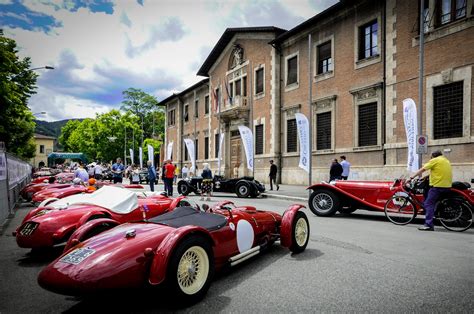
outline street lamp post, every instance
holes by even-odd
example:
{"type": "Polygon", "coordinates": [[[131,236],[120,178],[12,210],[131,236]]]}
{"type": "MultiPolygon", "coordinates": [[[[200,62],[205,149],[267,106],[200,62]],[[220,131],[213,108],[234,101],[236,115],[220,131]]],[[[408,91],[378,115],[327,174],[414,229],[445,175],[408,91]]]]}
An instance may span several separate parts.
{"type": "Polygon", "coordinates": [[[41,66],[43,67],[38,67],[30,69],[31,70],[36,70],[43,69],[52,70],[55,68],[51,66],[41,66]]]}

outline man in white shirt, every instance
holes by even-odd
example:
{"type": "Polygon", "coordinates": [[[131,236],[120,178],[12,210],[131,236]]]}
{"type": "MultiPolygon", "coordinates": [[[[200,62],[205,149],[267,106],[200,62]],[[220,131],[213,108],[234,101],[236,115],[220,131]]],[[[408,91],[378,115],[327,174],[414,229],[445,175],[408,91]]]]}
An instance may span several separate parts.
{"type": "Polygon", "coordinates": [[[341,176],[343,180],[347,180],[350,172],[350,166],[351,166],[350,162],[347,161],[345,156],[343,155],[344,156],[340,156],[341,161],[342,159],[341,163],[340,163],[343,169],[342,175],[341,176]]]}
{"type": "Polygon", "coordinates": [[[97,163],[94,168],[94,176],[96,180],[101,180],[102,178],[103,169],[101,165],[99,164],[101,163],[97,163]]]}
{"type": "Polygon", "coordinates": [[[185,178],[187,178],[189,170],[186,164],[185,164],[182,169],[182,176],[183,180],[185,178]]]}

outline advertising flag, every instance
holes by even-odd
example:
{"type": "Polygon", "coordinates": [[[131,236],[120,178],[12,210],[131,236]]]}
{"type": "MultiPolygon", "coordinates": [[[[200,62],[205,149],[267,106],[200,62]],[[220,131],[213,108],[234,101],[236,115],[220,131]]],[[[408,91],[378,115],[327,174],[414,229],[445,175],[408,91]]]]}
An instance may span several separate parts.
{"type": "Polygon", "coordinates": [[[192,164],[190,170],[191,172],[195,172],[195,147],[194,142],[193,140],[188,138],[189,139],[184,139],[185,144],[192,164]]]}
{"type": "Polygon", "coordinates": [[[150,160],[151,161],[153,166],[154,166],[154,150],[153,146],[149,145],[147,145],[148,153],[148,160],[150,160]]]}
{"type": "Polygon", "coordinates": [[[173,143],[172,141],[168,143],[167,147],[167,151],[166,158],[167,160],[171,160],[172,158],[173,143]]]}
{"type": "Polygon", "coordinates": [[[303,169],[309,173],[310,169],[309,168],[310,150],[309,145],[310,144],[309,139],[309,123],[307,118],[304,114],[296,113],[295,116],[297,125],[297,129],[299,137],[300,149],[300,156],[299,167],[303,169]]]}
{"type": "Polygon", "coordinates": [[[218,162],[218,169],[220,169],[222,157],[222,149],[225,133],[220,133],[219,135],[220,141],[219,139],[218,162]]]}
{"type": "Polygon", "coordinates": [[[139,147],[139,156],[140,168],[143,168],[143,156],[142,147],[139,147]]]}
{"type": "Polygon", "coordinates": [[[413,172],[418,170],[418,156],[416,153],[416,139],[418,131],[417,118],[417,112],[416,105],[413,99],[409,98],[403,100],[403,113],[405,128],[407,139],[408,152],[407,165],[407,169],[413,172]]]}
{"type": "Polygon", "coordinates": [[[134,153],[133,149],[130,148],[129,150],[130,154],[131,163],[134,164],[134,153]]]}
{"type": "Polygon", "coordinates": [[[251,170],[253,170],[254,163],[253,154],[254,150],[253,145],[253,137],[252,132],[248,127],[244,126],[238,126],[239,130],[242,140],[243,143],[247,161],[247,168],[251,170]]]}

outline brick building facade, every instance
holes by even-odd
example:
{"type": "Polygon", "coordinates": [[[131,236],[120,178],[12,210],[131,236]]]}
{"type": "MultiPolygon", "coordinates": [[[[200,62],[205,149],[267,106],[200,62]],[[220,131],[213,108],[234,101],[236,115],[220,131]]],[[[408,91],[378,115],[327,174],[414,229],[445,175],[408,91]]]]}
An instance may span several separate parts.
{"type": "MultiPolygon", "coordinates": [[[[413,98],[418,105],[419,7],[417,1],[399,0],[367,1],[342,1],[288,31],[273,27],[230,28],[225,31],[197,73],[208,78],[162,101],[167,111],[167,129],[164,148],[173,141],[173,160],[182,166],[188,160],[183,138],[192,138],[196,143],[198,169],[202,169],[202,163],[209,162],[215,174],[219,172],[217,160],[219,134],[225,134],[220,171],[225,176],[255,175],[258,180],[268,181],[269,160],[273,159],[279,167],[281,182],[289,184],[308,184],[308,174],[298,167],[299,147],[296,128],[295,113],[300,112],[310,117],[311,111],[313,182],[328,179],[330,161],[344,154],[352,164],[350,179],[390,179],[406,172],[407,148],[402,109],[402,99],[413,98]],[[253,131],[255,148],[254,173],[246,169],[246,160],[238,129],[238,125],[246,125],[253,131]]],[[[474,62],[474,22],[473,1],[425,0],[425,28],[423,132],[429,136],[429,150],[442,149],[453,164],[455,179],[467,181],[474,177],[474,123],[472,70],[474,62]]]]}

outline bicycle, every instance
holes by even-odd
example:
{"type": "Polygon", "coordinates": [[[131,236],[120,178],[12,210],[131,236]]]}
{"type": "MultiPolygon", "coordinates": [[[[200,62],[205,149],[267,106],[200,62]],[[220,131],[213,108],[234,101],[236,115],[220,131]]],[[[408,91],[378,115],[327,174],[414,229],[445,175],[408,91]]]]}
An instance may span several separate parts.
{"type": "MultiPolygon", "coordinates": [[[[435,209],[435,219],[439,221],[444,228],[451,231],[461,232],[467,230],[471,227],[473,215],[474,193],[469,184],[455,182],[448,192],[442,195],[436,204],[435,209]]],[[[424,214],[423,201],[427,191],[426,186],[427,182],[422,179],[418,180],[406,180],[400,178],[395,180],[391,188],[394,194],[385,204],[384,209],[385,215],[389,221],[397,225],[405,225],[413,221],[418,214],[424,214]]]]}

